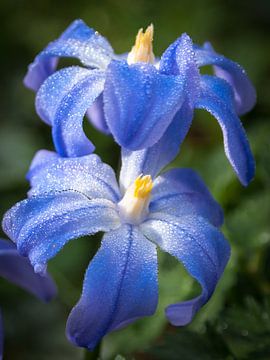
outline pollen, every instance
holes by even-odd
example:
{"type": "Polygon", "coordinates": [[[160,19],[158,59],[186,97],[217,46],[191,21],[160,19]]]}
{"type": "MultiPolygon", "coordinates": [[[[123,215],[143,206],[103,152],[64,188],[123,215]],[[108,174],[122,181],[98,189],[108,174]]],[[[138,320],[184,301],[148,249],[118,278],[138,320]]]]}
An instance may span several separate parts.
{"type": "Polygon", "coordinates": [[[144,33],[142,28],[138,31],[135,42],[135,44],[129,54],[127,60],[129,64],[131,64],[139,62],[154,63],[155,59],[153,52],[152,46],[154,29],[153,24],[149,25],[144,33]]]}
{"type": "Polygon", "coordinates": [[[140,175],[135,181],[134,184],[135,186],[134,191],[134,195],[136,198],[140,198],[142,199],[147,198],[151,191],[153,187],[153,183],[152,179],[150,175],[146,175],[144,176],[140,175]]]}
{"type": "Polygon", "coordinates": [[[150,175],[140,175],[126,190],[122,199],[118,204],[119,213],[121,218],[124,223],[137,224],[144,220],[149,212],[149,206],[151,195],[151,191],[153,187],[153,183],[152,179],[150,175]]]}

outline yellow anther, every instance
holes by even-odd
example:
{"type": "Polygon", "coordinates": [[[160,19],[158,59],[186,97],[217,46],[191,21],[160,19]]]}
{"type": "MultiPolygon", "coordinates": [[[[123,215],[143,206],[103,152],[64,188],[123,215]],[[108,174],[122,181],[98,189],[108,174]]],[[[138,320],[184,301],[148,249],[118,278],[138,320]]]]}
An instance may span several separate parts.
{"type": "Polygon", "coordinates": [[[153,24],[149,25],[144,33],[142,27],[138,32],[136,39],[135,44],[129,54],[127,60],[129,64],[140,62],[154,63],[155,59],[152,48],[152,45],[154,29],[153,24]]]}
{"type": "Polygon", "coordinates": [[[135,185],[134,192],[134,196],[137,198],[145,199],[150,193],[153,187],[153,183],[152,179],[150,175],[146,175],[144,176],[141,175],[135,180],[134,185],[135,185]]]}
{"type": "Polygon", "coordinates": [[[150,175],[143,176],[142,173],[127,189],[123,197],[118,204],[119,213],[122,220],[124,222],[132,224],[139,224],[147,215],[149,211],[149,206],[151,195],[151,191],[153,187],[153,183],[152,179],[150,175]]]}

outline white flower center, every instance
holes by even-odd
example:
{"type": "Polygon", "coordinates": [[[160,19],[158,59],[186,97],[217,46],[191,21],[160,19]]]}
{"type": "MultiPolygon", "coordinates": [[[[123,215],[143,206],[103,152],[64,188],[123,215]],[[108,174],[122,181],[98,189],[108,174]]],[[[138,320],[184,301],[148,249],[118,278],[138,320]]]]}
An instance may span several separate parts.
{"type": "Polygon", "coordinates": [[[149,202],[151,195],[151,191],[153,187],[153,183],[152,179],[150,175],[146,175],[144,176],[140,175],[134,182],[126,191],[122,199],[118,204],[119,212],[121,217],[124,222],[133,224],[137,224],[141,222],[145,218],[148,213],[149,202]]]}

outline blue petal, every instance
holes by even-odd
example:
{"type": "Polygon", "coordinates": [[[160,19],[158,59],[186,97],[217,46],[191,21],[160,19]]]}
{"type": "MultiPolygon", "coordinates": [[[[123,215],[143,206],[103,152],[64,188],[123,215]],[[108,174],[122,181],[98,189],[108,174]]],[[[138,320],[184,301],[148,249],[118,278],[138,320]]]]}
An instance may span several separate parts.
{"type": "Polygon", "coordinates": [[[86,112],[103,90],[104,84],[104,72],[99,70],[89,70],[78,67],[70,67],[58,71],[47,79],[38,92],[36,102],[36,108],[38,113],[44,121],[53,126],[53,139],[57,151],[61,156],[72,157],[82,156],[93,152],[94,146],[86,136],[83,130],[83,118],[86,112]]]}
{"type": "Polygon", "coordinates": [[[135,151],[131,151],[127,149],[122,148],[122,165],[120,175],[120,184],[123,191],[127,189],[130,184],[141,174],[148,174],[155,178],[158,173],[176,157],[179,151],[181,143],[182,143],[189,129],[193,115],[193,111],[186,101],[176,115],[173,121],[162,137],[156,144],[149,148],[135,151]]]}
{"type": "Polygon", "coordinates": [[[156,246],[147,240],[136,228],[129,225],[125,225],[120,228],[105,235],[102,242],[101,247],[89,266],[86,273],[81,298],[70,314],[67,324],[67,336],[75,345],[93,349],[105,334],[114,330],[118,329],[143,316],[148,316],[154,313],[157,305],[158,297],[157,274],[157,259],[156,246]]]}
{"type": "Polygon", "coordinates": [[[200,86],[200,76],[196,61],[195,53],[193,48],[193,44],[191,38],[185,33],[180,37],[172,44],[169,47],[163,54],[161,58],[159,68],[161,73],[169,75],[173,75],[180,76],[184,84],[184,89],[185,95],[189,105],[193,107],[195,100],[199,94],[200,86]]]}
{"type": "Polygon", "coordinates": [[[139,174],[150,174],[153,178],[167,165],[175,158],[179,151],[181,145],[188,131],[192,121],[193,115],[193,108],[195,99],[198,94],[199,84],[199,74],[195,60],[195,56],[191,40],[185,33],[163,53],[159,67],[160,71],[164,74],[180,75],[185,85],[185,89],[186,98],[181,108],[174,117],[173,121],[159,141],[153,146],[149,148],[136,151],[131,151],[122,147],[122,166],[120,176],[120,181],[121,187],[125,190],[136,178],[139,174]]]}
{"type": "Polygon", "coordinates": [[[246,186],[254,176],[255,170],[255,165],[253,157],[245,131],[240,120],[235,113],[232,104],[233,95],[230,87],[227,82],[222,79],[212,76],[205,75],[201,77],[201,94],[196,103],[196,108],[204,109],[211,113],[216,118],[219,123],[223,133],[225,153],[233,168],[242,184],[246,186]]]}
{"type": "Polygon", "coordinates": [[[33,176],[36,170],[38,171],[44,165],[48,162],[56,160],[61,157],[56,153],[57,152],[46,150],[41,150],[37,151],[33,158],[31,163],[30,168],[26,176],[27,180],[29,180],[30,181],[32,176],[33,176]],[[33,171],[33,175],[32,174],[33,171]]]}
{"type": "Polygon", "coordinates": [[[251,110],[255,104],[256,100],[256,92],[244,69],[237,63],[232,61],[221,55],[215,52],[213,48],[210,43],[205,43],[202,48],[199,47],[195,48],[196,55],[197,61],[198,66],[210,65],[214,65],[215,75],[225,80],[232,86],[234,93],[234,99],[235,103],[236,111],[239,115],[243,114],[251,110]]]}
{"type": "Polygon", "coordinates": [[[156,68],[150,64],[138,63],[130,66],[124,61],[112,61],[107,69],[104,93],[104,102],[105,116],[109,129],[117,142],[122,146],[131,150],[137,150],[152,146],[160,139],[172,121],[175,115],[180,108],[183,102],[183,84],[180,77],[174,76],[168,76],[160,74],[156,68]]]}
{"type": "Polygon", "coordinates": [[[107,124],[105,119],[104,108],[103,94],[101,94],[95,101],[92,106],[88,109],[87,114],[88,120],[89,118],[90,123],[92,123],[95,128],[105,134],[110,134],[107,124]]]}
{"type": "Polygon", "coordinates": [[[190,169],[186,169],[173,169],[168,171],[160,176],[155,180],[152,192],[151,202],[149,207],[151,212],[162,212],[179,217],[189,215],[205,217],[209,222],[218,227],[222,225],[223,221],[223,212],[220,206],[214,199],[204,183],[197,173],[190,169]]]}
{"type": "Polygon", "coordinates": [[[217,228],[211,225],[204,218],[189,216],[180,219],[172,216],[166,216],[157,213],[152,215],[140,228],[144,235],[152,241],[159,245],[161,249],[175,257],[182,262],[189,274],[197,280],[201,286],[202,292],[199,296],[192,300],[170,305],[166,309],[166,316],[173,325],[180,326],[186,325],[190,322],[197,311],[208,301],[216,287],[218,281],[221,276],[228,261],[230,253],[230,249],[229,245],[221,233],[217,228]]]}
{"type": "Polygon", "coordinates": [[[36,296],[42,300],[48,301],[56,295],[56,286],[53,281],[49,275],[42,276],[38,274],[35,274],[34,270],[29,261],[29,260],[19,255],[14,244],[5,240],[0,239],[0,275],[9,281],[23,288],[36,296]]]}
{"type": "Polygon", "coordinates": [[[52,191],[62,191],[73,190],[84,194],[89,198],[102,198],[110,200],[114,202],[118,202],[120,198],[120,193],[113,169],[102,161],[97,155],[93,154],[77,158],[62,158],[53,152],[42,150],[35,155],[29,171],[27,177],[31,185],[30,196],[43,194],[52,191]]]}
{"type": "Polygon", "coordinates": [[[45,121],[48,125],[53,125],[55,115],[63,99],[79,84],[88,76],[92,73],[92,70],[87,69],[77,66],[73,66],[62,69],[58,71],[47,79],[38,90],[35,103],[37,112],[41,119],[45,121]]]}
{"type": "Polygon", "coordinates": [[[166,172],[157,178],[154,183],[154,187],[152,191],[152,198],[155,198],[159,196],[159,194],[163,194],[170,193],[173,188],[177,193],[195,192],[200,193],[206,197],[213,198],[200,176],[193,170],[189,168],[178,168],[176,169],[172,169],[166,172]]]}
{"type": "Polygon", "coordinates": [[[72,157],[84,156],[93,152],[94,148],[91,142],[84,133],[83,126],[83,118],[86,112],[103,90],[104,82],[104,73],[98,70],[92,70],[90,74],[79,84],[63,98],[55,115],[52,131],[55,148],[61,156],[72,157]]]}
{"type": "Polygon", "coordinates": [[[58,39],[50,43],[35,59],[33,63],[29,65],[28,71],[24,79],[24,84],[32,90],[37,91],[40,86],[48,76],[50,76],[56,69],[59,57],[72,57],[77,58],[86,66],[91,67],[105,69],[113,55],[113,51],[107,40],[85,24],[82,20],[75,20],[58,39]]]}
{"type": "Polygon", "coordinates": [[[89,200],[86,196],[80,193],[69,191],[49,194],[30,198],[18,203],[7,212],[3,220],[3,228],[6,233],[17,245],[19,253],[24,256],[28,256],[36,272],[45,272],[47,260],[55,256],[58,252],[69,240],[101,231],[106,231],[119,226],[119,217],[114,204],[108,200],[102,199],[89,200]]]}

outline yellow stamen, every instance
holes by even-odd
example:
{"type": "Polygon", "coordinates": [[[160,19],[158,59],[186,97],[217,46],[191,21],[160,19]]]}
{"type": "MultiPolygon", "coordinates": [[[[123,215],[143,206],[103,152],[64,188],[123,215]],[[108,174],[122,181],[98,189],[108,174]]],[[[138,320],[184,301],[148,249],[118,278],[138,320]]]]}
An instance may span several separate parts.
{"type": "Polygon", "coordinates": [[[137,198],[141,198],[143,199],[147,197],[150,193],[153,187],[153,183],[152,179],[150,175],[144,175],[146,176],[139,175],[141,176],[137,177],[134,183],[135,187],[134,192],[134,196],[137,198]]]}
{"type": "Polygon", "coordinates": [[[129,54],[127,60],[129,64],[140,62],[154,63],[155,59],[152,48],[152,45],[154,29],[153,24],[149,25],[144,33],[142,27],[138,32],[136,39],[135,44],[129,54]]]}
{"type": "Polygon", "coordinates": [[[153,183],[152,179],[150,175],[140,175],[128,188],[120,202],[118,203],[118,207],[121,218],[123,222],[134,224],[139,224],[147,215],[149,211],[149,204],[151,195],[151,191],[153,187],[153,183]]]}

